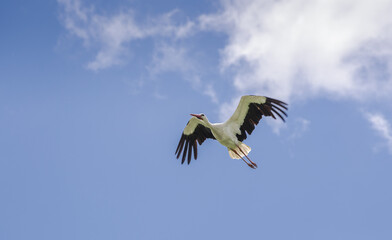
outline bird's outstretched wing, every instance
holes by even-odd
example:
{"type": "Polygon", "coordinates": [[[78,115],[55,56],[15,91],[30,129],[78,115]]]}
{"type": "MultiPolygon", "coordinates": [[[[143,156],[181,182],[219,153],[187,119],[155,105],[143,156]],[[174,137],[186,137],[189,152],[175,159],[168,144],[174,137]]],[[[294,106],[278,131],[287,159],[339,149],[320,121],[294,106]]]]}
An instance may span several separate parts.
{"type": "Polygon", "coordinates": [[[250,135],[263,116],[271,116],[276,120],[276,115],[285,121],[283,116],[287,117],[285,110],[287,110],[287,104],[279,100],[263,96],[246,95],[248,96],[242,96],[240,101],[234,113],[224,124],[230,125],[231,128],[237,130],[236,136],[239,141],[244,141],[247,137],[247,133],[250,135]]]}
{"type": "Polygon", "coordinates": [[[211,129],[204,125],[204,123],[195,117],[192,117],[187,124],[183,132],[177,148],[175,154],[177,154],[177,160],[183,151],[182,159],[181,163],[183,164],[187,156],[187,163],[189,164],[191,160],[192,154],[192,150],[193,148],[194,158],[196,161],[197,157],[197,141],[200,145],[208,138],[215,139],[211,131],[211,129]]]}

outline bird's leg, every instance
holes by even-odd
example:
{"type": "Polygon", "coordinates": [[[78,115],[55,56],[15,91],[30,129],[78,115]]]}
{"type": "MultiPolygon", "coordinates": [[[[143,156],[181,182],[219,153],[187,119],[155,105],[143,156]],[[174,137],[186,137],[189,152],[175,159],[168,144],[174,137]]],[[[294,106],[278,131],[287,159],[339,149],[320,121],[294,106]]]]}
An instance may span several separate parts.
{"type": "Polygon", "coordinates": [[[249,163],[245,160],[233,149],[231,150],[236,154],[250,167],[254,169],[257,168],[255,166],[249,163]]]}
{"type": "Polygon", "coordinates": [[[256,163],[251,160],[243,151],[239,146],[237,146],[238,148],[245,156],[251,163],[251,165],[252,163],[254,167],[255,165],[256,169],[258,167],[256,163]]]}

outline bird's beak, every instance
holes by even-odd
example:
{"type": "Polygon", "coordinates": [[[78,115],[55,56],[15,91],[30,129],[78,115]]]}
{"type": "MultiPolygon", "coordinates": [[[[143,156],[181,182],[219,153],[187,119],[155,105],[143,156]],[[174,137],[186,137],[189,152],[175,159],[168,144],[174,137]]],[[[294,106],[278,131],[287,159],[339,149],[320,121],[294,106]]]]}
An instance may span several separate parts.
{"type": "Polygon", "coordinates": [[[189,114],[192,116],[196,117],[201,120],[202,120],[202,118],[200,114],[189,114]]]}

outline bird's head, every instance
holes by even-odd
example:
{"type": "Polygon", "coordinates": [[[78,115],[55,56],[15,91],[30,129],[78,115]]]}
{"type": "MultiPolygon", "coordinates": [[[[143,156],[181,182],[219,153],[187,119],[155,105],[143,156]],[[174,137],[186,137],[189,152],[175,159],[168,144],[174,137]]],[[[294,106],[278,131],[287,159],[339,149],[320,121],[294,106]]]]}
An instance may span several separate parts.
{"type": "Polygon", "coordinates": [[[205,115],[206,114],[200,113],[202,114],[190,114],[190,115],[195,117],[201,120],[201,121],[205,121],[207,119],[205,115]]]}

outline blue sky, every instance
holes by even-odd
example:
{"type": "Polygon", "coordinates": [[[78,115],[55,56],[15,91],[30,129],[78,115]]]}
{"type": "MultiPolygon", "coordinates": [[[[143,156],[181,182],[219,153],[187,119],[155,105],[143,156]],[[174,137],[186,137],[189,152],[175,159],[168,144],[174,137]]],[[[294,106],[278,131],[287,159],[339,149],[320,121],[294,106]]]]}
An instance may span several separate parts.
{"type": "Polygon", "coordinates": [[[119,0],[113,1],[59,0],[55,1],[1,1],[0,9],[0,239],[26,239],[348,239],[392,239],[392,193],[390,189],[392,164],[391,96],[392,92],[391,1],[235,1],[159,1],[119,0]],[[212,122],[222,121],[233,112],[240,96],[246,94],[266,95],[289,102],[289,117],[286,125],[263,120],[245,143],[252,147],[251,159],[259,164],[258,170],[251,169],[240,161],[231,159],[224,147],[213,141],[206,141],[199,149],[199,158],[188,166],[175,159],[174,152],[190,113],[204,112],[212,122]]]}

